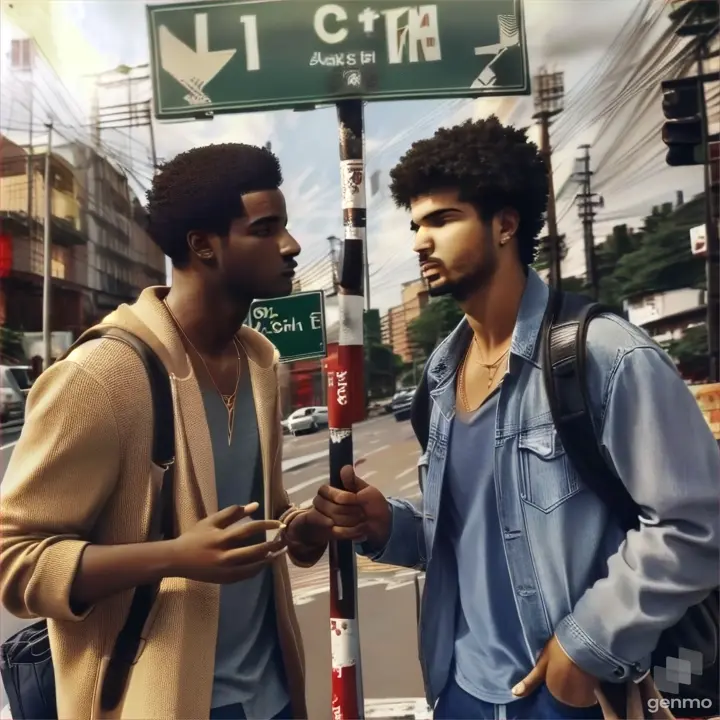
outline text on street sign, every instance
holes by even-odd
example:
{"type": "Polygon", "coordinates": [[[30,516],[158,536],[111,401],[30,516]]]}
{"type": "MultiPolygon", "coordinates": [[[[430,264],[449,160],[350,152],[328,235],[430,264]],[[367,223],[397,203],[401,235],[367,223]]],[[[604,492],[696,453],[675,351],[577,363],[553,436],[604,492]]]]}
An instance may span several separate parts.
{"type": "Polygon", "coordinates": [[[155,113],[160,118],[192,116],[209,112],[229,112],[261,108],[306,107],[352,97],[378,100],[438,97],[529,94],[530,88],[521,0],[438,0],[434,3],[403,5],[394,0],[323,2],[315,0],[261,0],[257,2],[219,0],[208,2],[148,6],[155,113]]]}
{"type": "Polygon", "coordinates": [[[268,300],[257,300],[252,303],[249,314],[249,325],[266,336],[277,348],[280,354],[281,362],[291,362],[297,360],[325,357],[327,353],[324,308],[324,297],[321,291],[314,292],[298,293],[285,297],[268,300]]]}

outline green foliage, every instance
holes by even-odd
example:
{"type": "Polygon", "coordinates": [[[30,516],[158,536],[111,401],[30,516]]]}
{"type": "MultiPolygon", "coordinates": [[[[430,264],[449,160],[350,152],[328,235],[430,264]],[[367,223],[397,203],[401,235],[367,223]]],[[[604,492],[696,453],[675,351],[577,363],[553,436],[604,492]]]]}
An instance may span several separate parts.
{"type": "MultiPolygon", "coordinates": [[[[690,250],[689,232],[691,228],[704,222],[704,201],[702,195],[674,210],[670,203],[654,207],[650,215],[646,217],[641,231],[635,233],[625,225],[616,226],[604,242],[595,246],[596,265],[599,287],[599,301],[621,308],[624,300],[640,295],[684,288],[703,288],[705,284],[705,262],[703,258],[693,256],[690,250]]],[[[563,278],[563,289],[575,291],[582,278],[563,278]]],[[[581,284],[579,291],[585,290],[581,284]]]]}
{"type": "Polygon", "coordinates": [[[708,353],[708,339],[707,326],[704,324],[688,328],[680,339],[671,341],[665,344],[665,348],[669,355],[680,365],[689,365],[707,357],[708,353]]]}
{"type": "MultiPolygon", "coordinates": [[[[548,236],[543,236],[540,240],[533,267],[537,272],[549,269],[550,265],[550,246],[548,240],[548,236]]],[[[561,260],[565,259],[568,251],[564,236],[560,236],[559,243],[561,260]]]]}
{"type": "Polygon", "coordinates": [[[703,288],[705,284],[705,260],[692,255],[690,248],[689,232],[692,227],[703,222],[703,198],[695,199],[675,212],[670,205],[653,208],[653,212],[645,219],[645,225],[638,244],[632,251],[620,256],[612,276],[624,298],[682,288],[703,288]]]}
{"type": "Polygon", "coordinates": [[[365,340],[364,344],[365,364],[366,399],[387,397],[393,393],[398,372],[396,357],[390,347],[382,344],[381,337],[380,315],[378,310],[372,310],[364,312],[364,326],[365,340]]]}
{"type": "Polygon", "coordinates": [[[409,324],[408,330],[411,341],[416,350],[421,357],[427,358],[435,347],[454,329],[463,317],[462,311],[454,300],[449,296],[443,296],[429,302],[417,318],[409,324]]]}
{"type": "Polygon", "coordinates": [[[562,277],[562,289],[564,292],[577,293],[581,294],[585,292],[586,288],[584,277],[576,276],[562,277]]]}

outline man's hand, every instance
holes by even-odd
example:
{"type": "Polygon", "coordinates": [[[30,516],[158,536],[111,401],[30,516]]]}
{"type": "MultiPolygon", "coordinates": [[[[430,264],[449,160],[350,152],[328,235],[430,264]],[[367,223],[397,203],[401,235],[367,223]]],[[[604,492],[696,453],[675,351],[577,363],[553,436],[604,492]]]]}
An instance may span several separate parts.
{"type": "Polygon", "coordinates": [[[345,489],[340,489],[325,485],[320,488],[314,500],[312,509],[292,522],[287,531],[293,530],[305,543],[327,543],[330,539],[360,542],[367,541],[371,547],[379,549],[386,545],[390,532],[391,513],[386,499],[378,489],[369,485],[356,475],[353,466],[347,466],[341,469],[341,479],[345,489]]]}
{"type": "Polygon", "coordinates": [[[574,707],[587,707],[597,704],[598,700],[595,691],[599,685],[598,680],[578,667],[565,652],[554,635],[544,648],[533,670],[519,683],[512,690],[513,696],[524,697],[530,694],[544,682],[551,695],[560,702],[566,705],[574,707]]]}
{"type": "Polygon", "coordinates": [[[257,502],[246,506],[230,506],[206,518],[170,542],[172,562],[170,574],[198,581],[219,584],[234,583],[254,576],[264,567],[269,564],[284,550],[286,542],[282,532],[271,542],[264,541],[266,530],[282,530],[285,526],[274,520],[248,521],[240,524],[259,508],[257,502]]]}

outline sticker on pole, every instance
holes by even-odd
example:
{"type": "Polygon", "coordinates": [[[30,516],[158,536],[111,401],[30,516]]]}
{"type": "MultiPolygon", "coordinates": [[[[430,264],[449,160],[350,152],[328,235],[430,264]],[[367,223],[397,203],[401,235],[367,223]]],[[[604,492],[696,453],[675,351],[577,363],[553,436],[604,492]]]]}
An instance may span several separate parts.
{"type": "Polygon", "coordinates": [[[345,226],[344,233],[344,238],[347,240],[364,241],[366,234],[366,227],[359,227],[355,225],[349,224],[345,226]]]}
{"type": "Polygon", "coordinates": [[[365,199],[364,172],[364,165],[363,160],[347,160],[341,161],[341,178],[342,200],[342,209],[365,209],[366,205],[365,199]]]}
{"type": "Polygon", "coordinates": [[[364,324],[364,296],[340,294],[338,298],[339,314],[339,346],[363,346],[364,324]]]}
{"type": "Polygon", "coordinates": [[[332,665],[333,669],[339,670],[356,665],[358,654],[358,641],[356,624],[356,620],[331,618],[331,647],[332,665]]]}

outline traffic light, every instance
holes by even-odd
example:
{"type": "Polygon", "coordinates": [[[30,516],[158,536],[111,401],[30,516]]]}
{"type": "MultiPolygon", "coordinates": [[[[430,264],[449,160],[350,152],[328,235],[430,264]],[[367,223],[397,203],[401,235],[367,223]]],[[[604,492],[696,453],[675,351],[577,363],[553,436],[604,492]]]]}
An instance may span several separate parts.
{"type": "Polygon", "coordinates": [[[696,77],[665,80],[661,85],[663,95],[662,108],[666,120],[662,128],[662,140],[668,147],[666,161],[669,166],[682,166],[702,164],[704,160],[703,147],[703,124],[701,108],[701,92],[703,92],[700,79],[696,77]]]}
{"type": "Polygon", "coordinates": [[[675,34],[681,37],[692,37],[700,35],[709,35],[718,30],[719,10],[720,6],[717,0],[671,0],[671,11],[668,17],[675,25],[675,34]]]}

